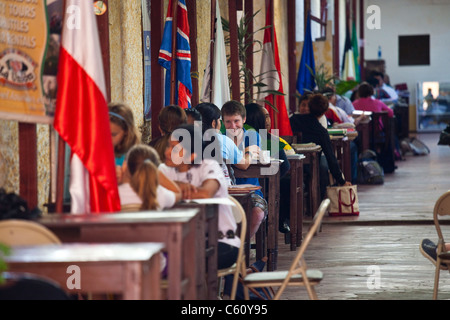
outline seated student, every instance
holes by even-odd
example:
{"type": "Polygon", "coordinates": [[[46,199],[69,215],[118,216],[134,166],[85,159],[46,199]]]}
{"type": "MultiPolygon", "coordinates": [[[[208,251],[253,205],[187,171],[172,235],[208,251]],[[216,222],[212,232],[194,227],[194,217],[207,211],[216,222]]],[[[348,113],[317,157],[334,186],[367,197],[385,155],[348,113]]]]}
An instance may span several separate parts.
{"type": "Polygon", "coordinates": [[[140,136],[135,125],[134,116],[132,110],[128,105],[121,103],[110,103],[108,104],[111,133],[115,156],[116,172],[118,183],[119,185],[122,181],[121,173],[122,173],[121,167],[124,161],[127,151],[134,145],[140,143],[140,136]]]}
{"type": "MultiPolygon", "coordinates": [[[[224,104],[221,110],[222,112],[222,117],[226,131],[226,133],[234,142],[240,150],[248,150],[244,152],[249,154],[255,159],[258,155],[253,156],[253,150],[246,149],[246,148],[254,145],[258,153],[261,146],[261,139],[258,133],[253,130],[247,130],[243,127],[246,120],[246,109],[239,101],[229,101],[224,104]]],[[[254,236],[258,230],[260,225],[267,215],[268,213],[268,207],[267,202],[264,198],[261,190],[257,190],[252,195],[253,208],[252,211],[252,221],[250,221],[250,237],[254,236]]],[[[255,177],[256,178],[236,178],[236,184],[250,184],[260,186],[259,179],[255,177]]]]}
{"type": "Polygon", "coordinates": [[[187,119],[186,123],[191,124],[196,124],[194,125],[201,124],[202,120],[202,116],[200,112],[195,108],[191,108],[183,110],[186,112],[187,119]]]}
{"type": "MultiPolygon", "coordinates": [[[[292,147],[287,141],[280,137],[278,137],[278,138],[280,142],[280,148],[283,149],[286,154],[287,155],[291,155],[295,154],[295,150],[292,147]]],[[[265,116],[265,128],[267,132],[272,134],[271,118],[269,113],[267,109],[264,107],[262,107],[262,110],[265,116]]],[[[248,123],[248,118],[247,121],[248,123]]]]}
{"type": "Polygon", "coordinates": [[[141,204],[140,210],[160,210],[172,207],[181,200],[181,191],[177,185],[169,179],[158,169],[159,164],[159,157],[155,149],[143,144],[139,144],[132,147],[128,153],[123,165],[123,182],[119,187],[119,194],[122,206],[133,204],[141,204]]]}
{"type": "MultiPolygon", "coordinates": [[[[160,166],[160,170],[171,179],[178,183],[183,192],[183,199],[210,198],[228,198],[228,184],[220,166],[216,160],[203,158],[204,152],[205,144],[199,131],[194,129],[194,125],[185,124],[178,127],[171,135],[168,148],[166,150],[165,163],[160,166]],[[197,146],[199,142],[202,146],[197,152],[197,146]]],[[[236,235],[237,225],[230,206],[219,204],[219,219],[218,268],[220,269],[229,267],[236,262],[241,239],[236,235]]]]}
{"type": "Polygon", "coordinates": [[[149,145],[155,148],[159,155],[161,161],[164,161],[164,155],[170,136],[171,132],[178,126],[187,122],[187,117],[185,111],[180,107],[176,105],[168,105],[161,110],[158,116],[159,129],[162,136],[152,140],[149,145]]]}
{"type": "MultiPolygon", "coordinates": [[[[350,181],[346,181],[337,161],[328,132],[319,122],[319,118],[324,115],[328,108],[329,104],[328,99],[321,94],[315,94],[310,96],[308,104],[310,114],[297,114],[291,117],[290,121],[293,132],[301,132],[302,136],[302,140],[301,143],[309,143],[311,142],[321,146],[325,159],[321,156],[320,175],[320,183],[321,199],[323,200],[326,196],[326,187],[330,184],[329,179],[328,170],[330,171],[334,179],[338,185],[351,185],[350,181]]],[[[305,166],[306,174],[310,170],[308,166],[305,166]]]]}
{"type": "Polygon", "coordinates": [[[232,164],[242,170],[246,170],[251,163],[252,159],[250,153],[242,152],[229,137],[221,133],[220,128],[221,130],[221,111],[214,103],[201,103],[194,108],[201,114],[202,122],[202,127],[204,138],[208,141],[216,141],[220,144],[219,149],[222,153],[222,159],[221,164],[226,178],[230,185],[236,183],[233,172],[229,172],[229,167],[232,171],[232,168],[227,166],[227,164],[232,164]]]}
{"type": "Polygon", "coordinates": [[[268,131],[266,126],[267,124],[265,108],[258,104],[254,103],[250,103],[245,106],[247,115],[246,120],[246,124],[250,126],[260,133],[262,139],[266,141],[266,150],[269,150],[271,157],[277,158],[283,160],[280,166],[280,196],[281,196],[279,218],[279,231],[285,233],[290,232],[289,221],[290,211],[288,207],[281,205],[286,199],[290,197],[290,193],[281,192],[285,178],[290,181],[290,177],[287,177],[290,167],[290,163],[284,150],[286,143],[281,141],[281,138],[274,136],[268,131]],[[275,143],[278,142],[278,147],[273,148],[271,143],[275,143]]]}
{"type": "Polygon", "coordinates": [[[384,98],[380,100],[387,104],[392,104],[397,102],[399,97],[397,91],[387,83],[385,74],[376,71],[372,73],[372,76],[378,81],[378,85],[377,87],[387,93],[388,97],[384,97],[384,98]]]}
{"type": "Polygon", "coordinates": [[[368,82],[364,82],[359,85],[358,94],[359,98],[353,102],[355,110],[367,111],[376,112],[381,112],[386,111],[388,112],[388,116],[392,118],[394,115],[394,111],[381,101],[372,97],[374,93],[374,89],[368,82]]]}

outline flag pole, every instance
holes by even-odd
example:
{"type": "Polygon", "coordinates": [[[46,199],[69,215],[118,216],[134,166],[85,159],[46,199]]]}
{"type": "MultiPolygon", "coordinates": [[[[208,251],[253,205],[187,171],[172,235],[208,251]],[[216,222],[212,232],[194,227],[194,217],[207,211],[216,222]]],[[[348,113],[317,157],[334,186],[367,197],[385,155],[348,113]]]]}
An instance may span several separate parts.
{"type": "Polygon", "coordinates": [[[170,99],[170,104],[178,104],[175,100],[175,91],[177,86],[176,81],[177,81],[176,72],[176,68],[177,44],[176,46],[177,40],[177,20],[178,4],[178,0],[176,0],[172,2],[172,49],[171,72],[171,76],[170,99]]]}
{"type": "MultiPolygon", "coordinates": [[[[273,55],[275,56],[275,33],[274,8],[274,4],[273,0],[268,0],[268,4],[267,8],[270,10],[271,30],[271,38],[273,55]]],[[[278,129],[278,116],[279,112],[278,108],[277,103],[277,97],[274,93],[273,96],[273,105],[275,109],[273,115],[273,125],[274,129],[278,129]]],[[[281,82],[281,77],[280,80],[281,82]]]]}
{"type": "Polygon", "coordinates": [[[209,85],[210,90],[209,94],[210,98],[210,102],[213,102],[213,90],[214,90],[213,86],[214,80],[213,82],[214,62],[214,56],[215,42],[217,31],[216,32],[217,20],[217,9],[216,4],[217,6],[217,0],[212,0],[211,3],[211,20],[210,51],[210,77],[209,82],[210,80],[210,87],[209,85]]]}

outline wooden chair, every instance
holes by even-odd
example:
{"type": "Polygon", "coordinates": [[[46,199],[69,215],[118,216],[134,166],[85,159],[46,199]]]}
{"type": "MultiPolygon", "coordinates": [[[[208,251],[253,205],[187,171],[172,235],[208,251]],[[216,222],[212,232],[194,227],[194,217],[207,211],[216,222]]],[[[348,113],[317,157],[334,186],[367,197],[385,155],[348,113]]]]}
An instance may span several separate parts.
{"type": "Polygon", "coordinates": [[[433,212],[434,220],[435,227],[438,235],[437,258],[436,262],[435,279],[434,286],[433,299],[436,300],[438,293],[439,279],[441,267],[441,263],[445,264],[450,268],[450,251],[446,251],[445,241],[441,229],[439,220],[441,216],[450,215],[450,190],[448,190],[436,201],[433,212]]]}
{"type": "Polygon", "coordinates": [[[330,199],[326,199],[321,202],[318,210],[315,215],[312,224],[295,257],[288,271],[257,272],[249,274],[243,273],[244,296],[248,301],[249,297],[248,288],[253,287],[265,287],[269,286],[274,287],[279,287],[273,299],[278,300],[287,286],[305,286],[308,292],[310,299],[317,300],[317,296],[314,287],[316,285],[322,280],[323,276],[322,272],[319,270],[308,270],[306,264],[304,257],[304,254],[311,240],[316,233],[320,225],[324,215],[330,203],[330,199]]]}
{"type": "MultiPolygon", "coordinates": [[[[233,280],[231,293],[230,300],[235,300],[238,282],[240,273],[245,272],[246,267],[245,262],[246,261],[244,247],[245,249],[245,240],[247,228],[247,224],[246,215],[244,210],[240,203],[233,197],[229,195],[229,199],[234,202],[235,205],[232,208],[234,217],[240,228],[240,235],[241,245],[239,248],[237,260],[231,267],[223,269],[218,270],[218,277],[221,283],[223,278],[228,275],[233,274],[233,280]]],[[[222,294],[222,286],[220,283],[219,288],[219,298],[222,294]]]]}
{"type": "Polygon", "coordinates": [[[59,239],[54,233],[44,226],[34,221],[24,220],[9,219],[7,220],[0,221],[0,242],[9,246],[17,246],[49,244],[62,244],[59,239]]]}

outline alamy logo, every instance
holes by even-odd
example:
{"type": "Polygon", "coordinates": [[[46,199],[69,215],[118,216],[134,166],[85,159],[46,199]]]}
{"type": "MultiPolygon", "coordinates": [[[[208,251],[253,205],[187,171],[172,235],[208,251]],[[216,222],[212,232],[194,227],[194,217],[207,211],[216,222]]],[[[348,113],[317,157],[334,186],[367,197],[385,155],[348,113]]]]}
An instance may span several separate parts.
{"type": "Polygon", "coordinates": [[[67,278],[66,285],[69,290],[73,290],[76,289],[80,290],[81,288],[81,271],[80,267],[75,265],[72,265],[67,268],[66,274],[72,274],[67,278]]]}
{"type": "Polygon", "coordinates": [[[367,268],[367,272],[369,275],[367,281],[367,288],[371,290],[376,290],[381,288],[381,271],[379,266],[370,266],[367,268]]]}
{"type": "Polygon", "coordinates": [[[367,9],[366,13],[371,15],[367,18],[366,25],[369,30],[380,29],[381,29],[381,10],[379,6],[375,5],[369,5],[367,9]]]}

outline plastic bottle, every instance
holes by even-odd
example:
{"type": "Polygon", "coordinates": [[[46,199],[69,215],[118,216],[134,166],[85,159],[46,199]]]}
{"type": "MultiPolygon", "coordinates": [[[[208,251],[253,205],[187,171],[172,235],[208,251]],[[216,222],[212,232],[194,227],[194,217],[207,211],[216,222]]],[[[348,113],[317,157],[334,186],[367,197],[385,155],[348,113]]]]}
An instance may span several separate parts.
{"type": "Polygon", "coordinates": [[[382,53],[381,46],[379,46],[378,49],[378,59],[381,59],[382,57],[382,53]]]}

